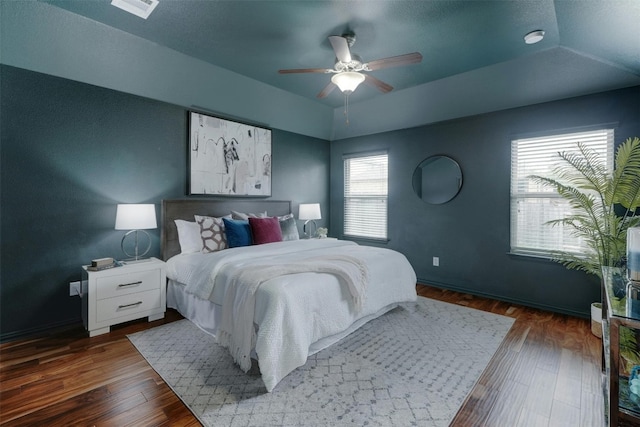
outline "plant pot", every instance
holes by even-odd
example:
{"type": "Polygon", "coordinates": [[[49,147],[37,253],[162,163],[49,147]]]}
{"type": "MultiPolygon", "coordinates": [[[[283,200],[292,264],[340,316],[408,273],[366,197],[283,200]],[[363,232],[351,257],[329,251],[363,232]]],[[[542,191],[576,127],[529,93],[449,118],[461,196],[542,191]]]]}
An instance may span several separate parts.
{"type": "Polygon", "coordinates": [[[602,338],[602,303],[591,303],[591,330],[593,334],[599,338],[602,338]]]}

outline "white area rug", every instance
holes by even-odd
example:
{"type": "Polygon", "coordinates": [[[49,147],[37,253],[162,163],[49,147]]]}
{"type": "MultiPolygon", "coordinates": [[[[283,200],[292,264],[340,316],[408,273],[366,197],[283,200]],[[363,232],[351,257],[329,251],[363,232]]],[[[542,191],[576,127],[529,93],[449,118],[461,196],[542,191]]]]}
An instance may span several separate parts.
{"type": "Polygon", "coordinates": [[[267,393],[256,366],[246,375],[235,365],[227,351],[216,344],[215,339],[185,319],[131,335],[128,338],[205,426],[337,426],[341,425],[378,426],[447,426],[487,365],[515,320],[510,318],[420,297],[416,303],[405,304],[370,322],[335,345],[310,357],[305,365],[288,375],[271,393],[267,393]]]}

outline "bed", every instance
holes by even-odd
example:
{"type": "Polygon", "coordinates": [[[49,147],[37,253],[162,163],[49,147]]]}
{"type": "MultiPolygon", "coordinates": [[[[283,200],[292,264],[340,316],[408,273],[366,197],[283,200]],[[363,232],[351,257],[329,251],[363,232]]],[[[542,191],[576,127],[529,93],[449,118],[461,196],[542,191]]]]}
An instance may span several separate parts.
{"type": "Polygon", "coordinates": [[[228,348],[234,359],[245,372],[256,359],[267,391],[271,392],[284,377],[298,367],[304,365],[309,356],[335,343],[364,324],[403,303],[416,300],[416,274],[404,255],[388,249],[358,245],[353,242],[334,239],[298,239],[297,228],[294,234],[284,232],[285,222],[291,223],[291,205],[290,201],[183,199],[162,201],[161,254],[167,264],[167,306],[175,309],[202,329],[216,337],[219,343],[228,348]],[[227,248],[204,253],[186,245],[184,226],[189,222],[190,233],[194,233],[195,218],[205,224],[203,217],[226,226],[227,248]],[[247,222],[255,243],[230,247],[238,224],[245,228],[247,222]],[[275,223],[282,227],[280,239],[268,237],[264,242],[261,227],[273,228],[275,223]],[[235,215],[252,216],[246,221],[233,221],[235,215]]]}

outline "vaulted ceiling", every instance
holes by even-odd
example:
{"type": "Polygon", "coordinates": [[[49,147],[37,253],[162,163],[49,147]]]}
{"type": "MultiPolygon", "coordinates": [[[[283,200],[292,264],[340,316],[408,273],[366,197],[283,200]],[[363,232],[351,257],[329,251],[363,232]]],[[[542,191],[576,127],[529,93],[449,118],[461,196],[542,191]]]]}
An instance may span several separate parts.
{"type": "Polygon", "coordinates": [[[93,83],[150,97],[144,86],[155,84],[159,99],[187,106],[211,102],[208,108],[274,126],[292,122],[290,130],[331,140],[420,125],[449,119],[633,86],[640,85],[640,0],[437,0],[274,0],[162,0],[146,20],[112,6],[110,0],[42,0],[26,3],[3,0],[3,25],[8,28],[1,44],[7,63],[93,83]],[[422,63],[371,71],[371,75],[395,88],[385,95],[373,86],[362,84],[350,97],[351,126],[345,127],[342,115],[344,97],[337,89],[321,100],[315,96],[330,82],[331,73],[278,74],[278,70],[296,68],[331,68],[336,58],[327,36],[355,32],[356,40],[351,50],[365,62],[418,51],[423,55],[422,63]],[[198,92],[209,83],[221,85],[219,69],[231,72],[225,100],[211,95],[221,93],[219,86],[205,95],[198,92]],[[234,92],[241,98],[272,102],[271,111],[248,104],[234,105],[234,92]],[[532,30],[544,30],[545,38],[537,44],[524,44],[523,36],[532,30]]]}

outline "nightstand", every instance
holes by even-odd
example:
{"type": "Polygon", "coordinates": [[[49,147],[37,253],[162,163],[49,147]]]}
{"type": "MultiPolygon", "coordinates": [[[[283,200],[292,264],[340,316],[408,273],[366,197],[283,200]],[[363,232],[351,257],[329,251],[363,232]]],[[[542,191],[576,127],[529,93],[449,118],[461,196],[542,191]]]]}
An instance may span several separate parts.
{"type": "Polygon", "coordinates": [[[128,263],[121,266],[99,271],[89,271],[86,266],[82,266],[82,316],[85,327],[91,337],[109,332],[112,325],[145,317],[152,321],[163,318],[166,310],[166,271],[164,262],[155,258],[146,260],[128,263]]]}

